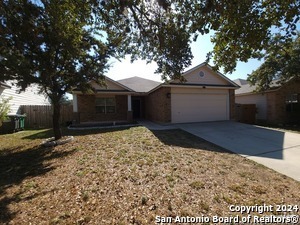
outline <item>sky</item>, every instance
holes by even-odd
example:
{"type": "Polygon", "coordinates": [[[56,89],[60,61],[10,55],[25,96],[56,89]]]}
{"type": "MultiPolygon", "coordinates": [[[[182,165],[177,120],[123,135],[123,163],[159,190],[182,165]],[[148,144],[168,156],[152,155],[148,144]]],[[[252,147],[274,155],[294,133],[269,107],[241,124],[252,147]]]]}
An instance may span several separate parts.
{"type": "MultiPolygon", "coordinates": [[[[120,62],[118,60],[114,59],[109,62],[113,65],[112,66],[106,75],[110,78],[114,80],[118,80],[127,78],[137,76],[148,79],[157,81],[161,81],[161,76],[154,73],[157,67],[156,63],[146,64],[146,61],[138,60],[133,63],[130,62],[130,58],[129,56],[120,62]]],[[[207,53],[213,49],[213,46],[210,40],[212,33],[211,33],[198,37],[197,41],[192,43],[191,47],[192,51],[194,57],[192,61],[192,65],[188,68],[186,70],[190,69],[204,62],[206,58],[207,53]]],[[[233,80],[239,78],[246,79],[248,74],[259,67],[263,62],[255,59],[250,59],[247,63],[239,62],[238,61],[236,70],[231,74],[225,74],[229,79],[233,80]]],[[[223,73],[222,69],[220,72],[223,73]]]]}

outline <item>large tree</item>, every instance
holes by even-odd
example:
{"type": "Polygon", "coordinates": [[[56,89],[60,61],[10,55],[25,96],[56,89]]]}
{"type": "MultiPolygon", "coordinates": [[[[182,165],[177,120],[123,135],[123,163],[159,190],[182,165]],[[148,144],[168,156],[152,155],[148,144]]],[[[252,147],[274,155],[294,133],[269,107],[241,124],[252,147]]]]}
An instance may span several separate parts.
{"type": "Polygon", "coordinates": [[[21,0],[17,1],[1,1],[0,10],[0,57],[1,55],[0,68],[1,80],[15,80],[20,87],[24,90],[30,84],[38,84],[40,91],[48,96],[52,103],[53,107],[53,127],[56,140],[62,137],[59,123],[60,111],[60,103],[64,94],[73,88],[78,87],[85,91],[89,88],[88,84],[91,79],[100,82],[104,72],[107,67],[107,62],[109,58],[113,53],[114,46],[110,42],[105,39],[100,39],[99,34],[94,23],[93,10],[97,6],[94,2],[67,0],[63,1],[57,0],[25,1],[21,0]]]}
{"type": "Polygon", "coordinates": [[[276,33],[281,33],[285,42],[290,42],[292,37],[296,35],[297,24],[299,24],[300,12],[300,2],[296,0],[209,0],[147,0],[113,0],[109,1],[102,1],[102,10],[111,16],[104,18],[105,22],[117,32],[127,31],[126,39],[127,41],[126,46],[130,46],[129,52],[133,58],[140,57],[148,61],[154,60],[158,65],[157,72],[162,74],[164,78],[181,78],[181,74],[184,69],[191,64],[192,55],[190,47],[190,43],[195,40],[200,35],[215,31],[211,41],[214,45],[213,51],[208,55],[208,59],[212,58],[214,62],[216,69],[223,67],[225,73],[234,71],[237,61],[247,62],[249,58],[260,58],[276,33]]]}
{"type": "Polygon", "coordinates": [[[273,34],[272,29],[282,33],[285,41],[289,42],[294,36],[300,13],[300,2],[296,0],[244,0],[240,1],[230,0],[124,0],[90,0],[86,1],[70,0],[63,1],[57,0],[2,0],[0,4],[0,80],[15,79],[24,90],[29,84],[35,83],[39,85],[41,89],[52,101],[54,109],[53,125],[56,139],[61,137],[58,125],[60,101],[63,95],[75,85],[85,91],[89,88],[89,79],[99,81],[105,71],[109,57],[120,57],[130,53],[132,60],[141,58],[149,62],[154,61],[158,64],[157,72],[165,79],[181,78],[182,71],[191,64],[192,54],[189,44],[199,36],[213,30],[215,34],[212,40],[214,44],[214,50],[209,56],[213,57],[216,67],[223,67],[225,72],[230,72],[234,70],[237,61],[246,61],[252,57],[261,57],[264,49],[271,41],[273,34]]]}
{"type": "Polygon", "coordinates": [[[263,91],[268,90],[272,81],[277,80],[277,82],[284,83],[294,78],[300,78],[300,34],[294,39],[289,42],[285,42],[283,37],[279,35],[274,37],[270,42],[266,51],[264,55],[264,61],[262,65],[256,70],[251,73],[248,78],[251,84],[257,85],[257,91],[263,91]]]}

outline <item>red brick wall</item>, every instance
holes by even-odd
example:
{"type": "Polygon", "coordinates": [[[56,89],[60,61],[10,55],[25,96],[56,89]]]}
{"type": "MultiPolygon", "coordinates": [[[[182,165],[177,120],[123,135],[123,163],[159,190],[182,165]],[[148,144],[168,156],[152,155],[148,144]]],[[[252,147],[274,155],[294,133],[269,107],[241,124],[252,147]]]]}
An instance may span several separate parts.
{"type": "Polygon", "coordinates": [[[78,111],[79,112],[83,113],[84,112],[90,112],[95,113],[95,95],[77,95],[78,111]]]}
{"type": "Polygon", "coordinates": [[[267,104],[267,122],[272,123],[278,123],[277,118],[278,117],[277,114],[276,108],[278,108],[277,105],[276,96],[277,96],[276,92],[268,92],[267,94],[266,92],[267,104]]]}
{"type": "Polygon", "coordinates": [[[293,79],[274,92],[270,92],[266,93],[267,99],[267,120],[269,123],[273,123],[277,124],[281,123],[285,123],[289,121],[288,115],[286,111],[286,97],[292,94],[300,93],[300,79],[293,79]]]}
{"type": "Polygon", "coordinates": [[[171,122],[171,98],[167,98],[167,94],[171,92],[171,88],[169,87],[161,87],[153,92],[146,96],[146,105],[145,103],[146,119],[147,119],[158,122],[171,122]]]}
{"type": "MultiPolygon", "coordinates": [[[[114,113],[103,114],[101,113],[96,113],[95,105],[96,97],[95,95],[79,95],[77,96],[78,106],[78,116],[80,120],[80,122],[92,122],[113,121],[122,120],[126,121],[127,119],[127,96],[125,95],[117,95],[115,96],[116,102],[116,112],[114,113]]],[[[100,96],[99,94],[99,97],[107,97],[104,95],[100,96]]]]}
{"type": "Polygon", "coordinates": [[[230,107],[229,119],[231,120],[235,119],[235,93],[234,89],[229,89],[229,106],[230,104],[229,109],[230,107]]]}

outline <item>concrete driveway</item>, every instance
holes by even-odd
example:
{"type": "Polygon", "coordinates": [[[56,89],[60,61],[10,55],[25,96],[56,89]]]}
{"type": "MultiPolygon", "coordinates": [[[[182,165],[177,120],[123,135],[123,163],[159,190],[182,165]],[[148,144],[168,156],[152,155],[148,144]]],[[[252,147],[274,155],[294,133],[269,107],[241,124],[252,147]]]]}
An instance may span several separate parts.
{"type": "Polygon", "coordinates": [[[218,145],[233,152],[241,155],[273,169],[274,170],[300,181],[300,134],[289,132],[285,132],[273,129],[269,129],[261,127],[245,124],[229,121],[225,121],[223,122],[211,122],[203,123],[181,124],[176,124],[175,126],[192,134],[200,137],[208,141],[218,145]]]}

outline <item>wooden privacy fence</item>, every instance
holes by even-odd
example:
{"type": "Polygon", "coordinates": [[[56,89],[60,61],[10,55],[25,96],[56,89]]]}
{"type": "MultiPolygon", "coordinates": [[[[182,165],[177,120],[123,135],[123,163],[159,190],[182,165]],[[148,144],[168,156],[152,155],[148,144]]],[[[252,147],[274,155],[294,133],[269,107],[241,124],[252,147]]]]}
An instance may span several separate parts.
{"type": "MultiPolygon", "coordinates": [[[[21,107],[21,112],[22,114],[26,114],[25,123],[25,129],[28,128],[48,128],[52,127],[52,120],[53,110],[51,105],[24,105],[22,106],[21,107]]],[[[72,105],[62,105],[61,108],[60,124],[64,125],[65,124],[73,119],[73,109],[72,105]]]]}
{"type": "Polygon", "coordinates": [[[256,105],[254,104],[236,104],[235,107],[235,113],[236,121],[243,123],[254,124],[256,119],[256,105]]]}

